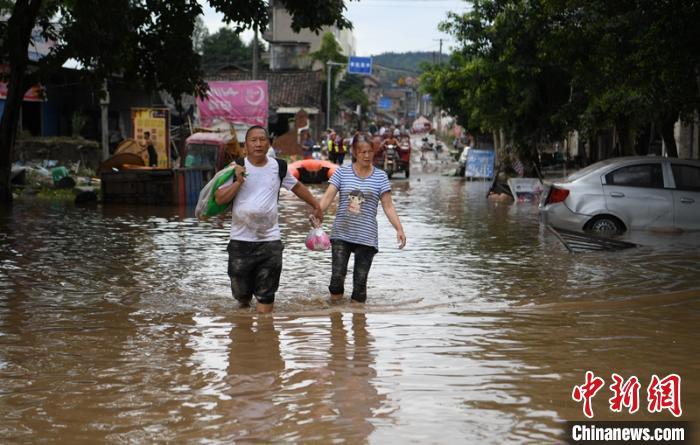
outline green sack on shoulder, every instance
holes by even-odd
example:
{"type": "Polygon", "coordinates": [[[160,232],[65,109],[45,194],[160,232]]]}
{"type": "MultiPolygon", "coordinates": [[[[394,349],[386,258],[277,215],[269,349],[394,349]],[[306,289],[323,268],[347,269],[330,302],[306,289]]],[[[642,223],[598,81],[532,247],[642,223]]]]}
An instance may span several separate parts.
{"type": "Polygon", "coordinates": [[[201,190],[195,211],[195,216],[199,219],[205,219],[222,213],[230,209],[232,205],[232,201],[222,204],[217,204],[215,198],[216,191],[224,184],[231,179],[235,180],[235,166],[231,165],[219,171],[201,190]]]}

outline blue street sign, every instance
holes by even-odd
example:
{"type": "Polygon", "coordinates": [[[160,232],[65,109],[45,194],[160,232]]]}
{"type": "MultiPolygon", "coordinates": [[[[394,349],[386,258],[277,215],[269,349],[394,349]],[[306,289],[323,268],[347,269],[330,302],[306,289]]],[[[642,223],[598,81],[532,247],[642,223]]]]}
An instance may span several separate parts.
{"type": "Polygon", "coordinates": [[[482,178],[492,178],[494,175],[495,153],[493,150],[482,150],[470,149],[467,154],[466,169],[465,177],[482,178]]]}
{"type": "Polygon", "coordinates": [[[353,74],[372,75],[372,57],[356,57],[352,56],[349,58],[348,69],[348,73],[353,74]]]}
{"type": "Polygon", "coordinates": [[[379,108],[384,109],[388,109],[392,108],[392,99],[387,97],[381,97],[378,104],[379,108]]]}

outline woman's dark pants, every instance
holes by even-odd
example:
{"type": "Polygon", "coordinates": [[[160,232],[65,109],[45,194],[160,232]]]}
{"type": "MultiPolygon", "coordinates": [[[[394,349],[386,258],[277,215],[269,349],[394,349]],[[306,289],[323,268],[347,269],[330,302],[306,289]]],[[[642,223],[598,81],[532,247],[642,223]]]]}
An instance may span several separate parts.
{"type": "Polygon", "coordinates": [[[354,252],[353,285],[353,291],[350,299],[359,302],[365,302],[367,297],[366,289],[369,270],[370,270],[373,258],[377,251],[376,247],[352,243],[340,240],[332,240],[332,271],[331,280],[329,288],[330,293],[334,295],[342,295],[344,292],[344,286],[350,254],[354,252]]]}

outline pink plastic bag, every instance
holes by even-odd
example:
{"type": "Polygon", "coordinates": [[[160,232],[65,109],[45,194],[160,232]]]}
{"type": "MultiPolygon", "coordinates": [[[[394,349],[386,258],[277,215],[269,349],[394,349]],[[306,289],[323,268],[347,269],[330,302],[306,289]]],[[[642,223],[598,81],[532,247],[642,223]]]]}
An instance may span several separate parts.
{"type": "Polygon", "coordinates": [[[327,250],[331,247],[331,243],[329,238],[327,234],[320,228],[312,228],[306,238],[305,244],[308,249],[314,251],[322,251],[327,250]]]}

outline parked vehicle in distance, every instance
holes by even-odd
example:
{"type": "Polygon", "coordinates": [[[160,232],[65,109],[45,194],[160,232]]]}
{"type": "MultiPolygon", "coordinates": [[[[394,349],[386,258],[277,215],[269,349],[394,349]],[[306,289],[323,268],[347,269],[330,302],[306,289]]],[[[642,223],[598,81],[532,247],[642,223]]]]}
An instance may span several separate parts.
{"type": "Polygon", "coordinates": [[[569,176],[564,181],[552,183],[543,193],[540,204],[540,211],[545,222],[558,228],[612,235],[622,233],[628,230],[656,230],[663,231],[700,230],[700,161],[652,156],[638,156],[608,159],[591,165],[569,176]]]}
{"type": "Polygon", "coordinates": [[[236,144],[235,135],[228,132],[196,132],[187,138],[184,153],[184,167],[189,168],[197,168],[209,170],[208,178],[211,177],[233,160],[228,154],[236,144]]]}
{"type": "Polygon", "coordinates": [[[405,138],[400,141],[398,146],[393,144],[386,145],[375,150],[373,161],[374,166],[383,170],[387,173],[388,178],[392,179],[393,175],[397,173],[403,173],[407,180],[410,176],[410,169],[411,147],[409,138],[405,138]]]}
{"type": "Polygon", "coordinates": [[[385,171],[390,180],[397,168],[398,156],[396,149],[397,149],[396,145],[388,144],[379,151],[375,153],[373,162],[374,166],[381,169],[385,171]]]}

